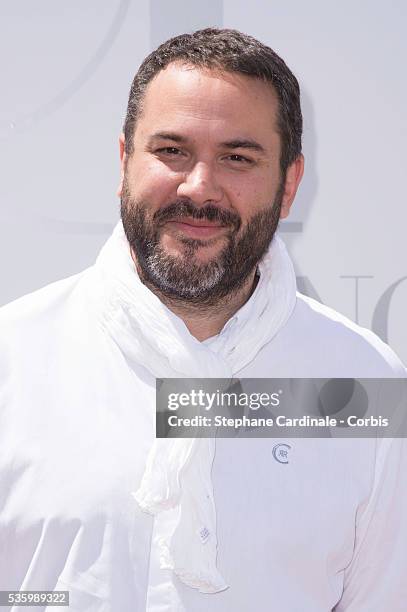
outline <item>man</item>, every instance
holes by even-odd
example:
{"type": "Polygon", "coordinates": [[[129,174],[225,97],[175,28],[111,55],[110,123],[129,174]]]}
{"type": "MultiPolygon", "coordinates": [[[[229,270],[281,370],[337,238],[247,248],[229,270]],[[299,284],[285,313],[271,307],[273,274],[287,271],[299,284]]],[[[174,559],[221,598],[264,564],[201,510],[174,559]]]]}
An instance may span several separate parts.
{"type": "Polygon", "coordinates": [[[392,351],[370,332],[359,328],[333,311],[297,293],[292,265],[281,240],[275,234],[279,219],[287,217],[303,173],[301,146],[302,121],[297,80],[274,51],[252,38],[232,30],[207,29],[169,40],[146,58],[133,81],[120,148],[122,173],[119,191],[122,220],[90,269],[22,298],[2,309],[0,472],[0,587],[4,590],[70,590],[70,609],[77,611],[232,611],[270,610],[303,612],[404,610],[405,601],[407,494],[402,478],[407,456],[401,440],[292,440],[292,460],[286,466],[273,458],[271,439],[229,439],[161,441],[155,440],[155,378],[265,377],[405,377],[405,369],[392,351]]]}

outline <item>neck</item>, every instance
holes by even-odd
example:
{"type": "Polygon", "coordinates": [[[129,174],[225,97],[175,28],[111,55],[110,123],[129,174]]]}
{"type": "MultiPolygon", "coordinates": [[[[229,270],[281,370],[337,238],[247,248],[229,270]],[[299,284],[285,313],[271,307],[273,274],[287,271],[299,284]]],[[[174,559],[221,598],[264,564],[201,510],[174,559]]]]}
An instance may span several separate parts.
{"type": "Polygon", "coordinates": [[[171,311],[182,319],[189,331],[195,338],[201,342],[219,333],[227,322],[248,300],[254,291],[257,285],[258,279],[255,268],[245,282],[239,289],[231,293],[223,299],[220,304],[208,305],[193,304],[167,296],[150,283],[143,278],[133,252],[131,252],[132,257],[137,269],[141,280],[171,311]]]}

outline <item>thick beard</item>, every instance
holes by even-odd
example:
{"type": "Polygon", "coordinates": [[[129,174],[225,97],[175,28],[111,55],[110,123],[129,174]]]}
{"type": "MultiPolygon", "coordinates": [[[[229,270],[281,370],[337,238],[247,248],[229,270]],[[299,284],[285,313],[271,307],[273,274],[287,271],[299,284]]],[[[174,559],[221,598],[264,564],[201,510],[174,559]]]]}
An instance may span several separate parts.
{"type": "Polygon", "coordinates": [[[148,203],[133,200],[125,181],[121,202],[121,216],[126,237],[136,258],[138,271],[142,281],[171,300],[203,306],[213,306],[226,296],[230,296],[240,289],[267,251],[278,225],[280,214],[284,183],[281,183],[273,205],[266,207],[252,216],[245,227],[241,229],[241,219],[237,213],[221,209],[210,204],[198,209],[190,200],[179,200],[155,212],[151,219],[149,213],[150,207],[148,203]],[[225,236],[227,243],[216,257],[206,262],[200,262],[194,255],[202,245],[211,242],[184,237],[178,239],[183,245],[183,255],[172,256],[164,251],[160,243],[160,236],[163,222],[182,217],[215,221],[227,226],[230,230],[225,236]]]}

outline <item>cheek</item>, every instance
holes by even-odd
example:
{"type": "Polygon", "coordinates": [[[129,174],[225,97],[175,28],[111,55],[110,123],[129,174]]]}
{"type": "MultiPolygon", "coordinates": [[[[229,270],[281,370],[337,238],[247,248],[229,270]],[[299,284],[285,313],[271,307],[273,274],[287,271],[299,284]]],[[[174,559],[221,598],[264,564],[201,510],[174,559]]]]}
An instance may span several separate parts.
{"type": "Polygon", "coordinates": [[[236,182],[229,187],[229,195],[232,205],[243,219],[249,218],[257,211],[266,207],[273,201],[274,193],[270,180],[261,179],[255,180],[236,182]]]}
{"type": "Polygon", "coordinates": [[[167,167],[161,163],[153,161],[149,161],[135,165],[129,170],[128,179],[132,194],[137,199],[141,199],[153,202],[157,201],[159,205],[161,200],[165,201],[172,193],[176,193],[177,183],[177,178],[175,174],[169,171],[167,167]]]}

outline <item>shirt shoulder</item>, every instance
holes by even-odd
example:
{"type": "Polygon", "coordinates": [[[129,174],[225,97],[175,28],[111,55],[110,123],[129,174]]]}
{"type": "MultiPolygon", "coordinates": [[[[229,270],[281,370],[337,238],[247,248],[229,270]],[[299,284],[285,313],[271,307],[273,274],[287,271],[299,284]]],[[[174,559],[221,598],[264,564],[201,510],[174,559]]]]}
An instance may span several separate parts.
{"type": "Polygon", "coordinates": [[[370,330],[360,326],[333,309],[317,301],[297,292],[297,301],[293,319],[293,323],[299,333],[307,339],[308,348],[312,345],[314,353],[321,359],[326,359],[328,363],[334,361],[342,366],[344,371],[348,365],[362,372],[358,376],[375,377],[405,377],[407,373],[406,369],[394,351],[374,333],[370,330]]]}
{"type": "Polygon", "coordinates": [[[87,270],[52,283],[16,299],[0,308],[0,351],[9,343],[18,342],[20,338],[26,342],[35,334],[51,329],[58,321],[87,270]]]}
{"type": "Polygon", "coordinates": [[[263,349],[245,372],[245,376],[251,376],[305,378],[405,378],[407,373],[406,369],[394,351],[370,330],[361,327],[336,311],[304,295],[297,293],[296,305],[289,319],[280,331],[263,349]]]}

